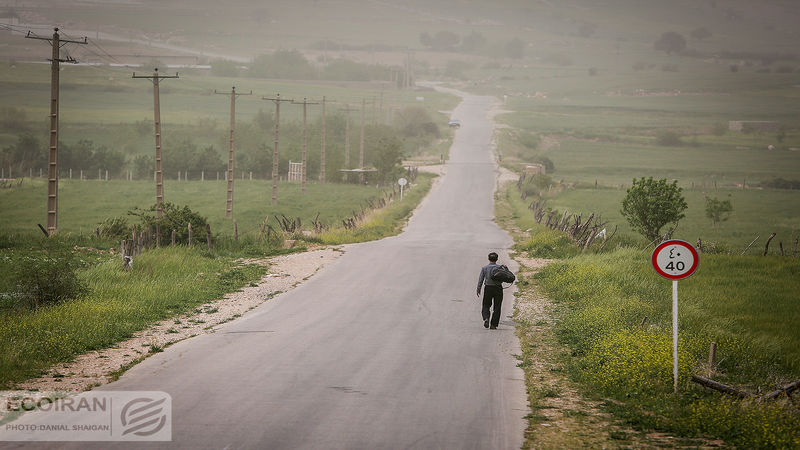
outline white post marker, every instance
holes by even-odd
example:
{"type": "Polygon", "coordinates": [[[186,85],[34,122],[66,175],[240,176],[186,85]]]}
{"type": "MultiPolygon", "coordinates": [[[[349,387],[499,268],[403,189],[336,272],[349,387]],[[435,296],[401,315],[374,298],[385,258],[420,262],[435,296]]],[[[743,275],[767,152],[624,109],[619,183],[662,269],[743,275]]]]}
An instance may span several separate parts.
{"type": "Polygon", "coordinates": [[[699,255],[695,248],[687,242],[680,240],[668,240],[657,246],[652,255],[651,259],[653,267],[658,274],[673,281],[673,303],[672,307],[673,317],[673,382],[674,392],[677,392],[678,380],[678,296],[677,292],[678,280],[684,279],[692,275],[696,270],[699,264],[699,255]]]}
{"type": "Polygon", "coordinates": [[[400,200],[402,200],[404,187],[408,183],[407,179],[401,177],[398,181],[398,183],[400,187],[401,192],[400,193],[400,200]]]}

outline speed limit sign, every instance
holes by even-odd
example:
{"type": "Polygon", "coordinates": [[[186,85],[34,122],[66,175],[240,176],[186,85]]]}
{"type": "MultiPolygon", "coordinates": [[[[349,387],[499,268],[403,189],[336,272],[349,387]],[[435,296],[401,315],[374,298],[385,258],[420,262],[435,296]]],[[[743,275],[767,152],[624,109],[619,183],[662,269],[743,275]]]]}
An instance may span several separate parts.
{"type": "Polygon", "coordinates": [[[663,277],[672,280],[672,289],[673,343],[673,389],[676,394],[678,390],[678,281],[691,276],[696,270],[699,264],[699,256],[695,248],[687,242],[680,240],[668,240],[656,247],[651,257],[652,264],[656,272],[663,277]]]}
{"type": "Polygon", "coordinates": [[[691,276],[696,270],[699,264],[699,255],[693,246],[687,242],[680,240],[670,240],[662,243],[655,249],[652,255],[652,264],[656,272],[660,275],[671,280],[680,280],[691,276]]]}

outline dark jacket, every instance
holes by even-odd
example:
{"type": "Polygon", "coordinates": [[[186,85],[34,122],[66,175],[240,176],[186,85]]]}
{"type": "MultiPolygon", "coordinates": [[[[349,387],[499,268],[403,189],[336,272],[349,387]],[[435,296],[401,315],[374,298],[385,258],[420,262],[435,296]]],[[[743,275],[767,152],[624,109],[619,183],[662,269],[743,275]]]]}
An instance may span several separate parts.
{"type": "Polygon", "coordinates": [[[492,268],[499,266],[497,263],[489,263],[481,269],[478,281],[477,290],[479,292],[484,284],[488,286],[501,286],[501,288],[503,283],[492,280],[490,276],[492,268]]]}

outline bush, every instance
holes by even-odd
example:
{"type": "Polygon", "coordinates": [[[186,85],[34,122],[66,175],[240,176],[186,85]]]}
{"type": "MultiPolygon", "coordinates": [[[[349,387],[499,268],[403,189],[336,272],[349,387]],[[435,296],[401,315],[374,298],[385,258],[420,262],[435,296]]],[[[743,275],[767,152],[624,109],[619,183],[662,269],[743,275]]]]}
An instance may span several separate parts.
{"type": "Polygon", "coordinates": [[[730,200],[720,200],[716,198],[706,197],[705,200],[705,211],[706,215],[712,222],[712,226],[715,226],[720,223],[728,220],[734,209],[730,200]]]}
{"type": "Polygon", "coordinates": [[[130,233],[130,226],[126,218],[115,217],[113,218],[106,218],[98,225],[97,232],[100,237],[117,238],[126,238],[130,233]]]}
{"type": "Polygon", "coordinates": [[[773,179],[762,181],[760,184],[760,186],[768,188],[781,189],[800,189],[800,180],[787,180],[779,177],[773,179]]]}
{"type": "Polygon", "coordinates": [[[181,207],[168,202],[162,204],[163,215],[161,219],[157,219],[157,208],[155,204],[147,210],[136,209],[128,211],[128,214],[141,218],[141,229],[151,228],[156,231],[160,226],[161,240],[162,243],[171,242],[171,232],[175,229],[176,235],[176,243],[188,244],[188,224],[191,224],[193,229],[193,243],[202,243],[206,241],[205,230],[207,223],[207,219],[196,212],[191,210],[188,206],[181,207]]]}
{"type": "Polygon", "coordinates": [[[71,252],[65,251],[46,253],[40,256],[31,256],[22,258],[15,270],[15,282],[20,296],[28,307],[36,308],[66,300],[70,300],[89,293],[87,285],[77,278],[76,271],[78,267],[71,252]]]}
{"type": "Polygon", "coordinates": [[[532,161],[534,162],[542,164],[545,168],[547,173],[550,173],[555,172],[555,166],[553,162],[548,157],[544,156],[538,156],[532,161]]]}

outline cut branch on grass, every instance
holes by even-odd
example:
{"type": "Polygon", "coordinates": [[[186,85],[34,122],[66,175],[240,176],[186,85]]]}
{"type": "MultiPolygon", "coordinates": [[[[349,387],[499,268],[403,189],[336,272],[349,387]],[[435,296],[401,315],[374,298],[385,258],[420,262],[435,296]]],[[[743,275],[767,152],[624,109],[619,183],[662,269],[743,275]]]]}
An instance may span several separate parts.
{"type": "Polygon", "coordinates": [[[692,375],[690,380],[705,387],[730,395],[740,398],[745,398],[750,397],[750,394],[736,389],[732,387],[704,377],[696,375],[692,375]]]}
{"type": "Polygon", "coordinates": [[[800,380],[797,380],[781,388],[763,396],[762,395],[762,399],[775,399],[783,393],[785,393],[789,396],[796,390],[800,389],[800,380]]]}

